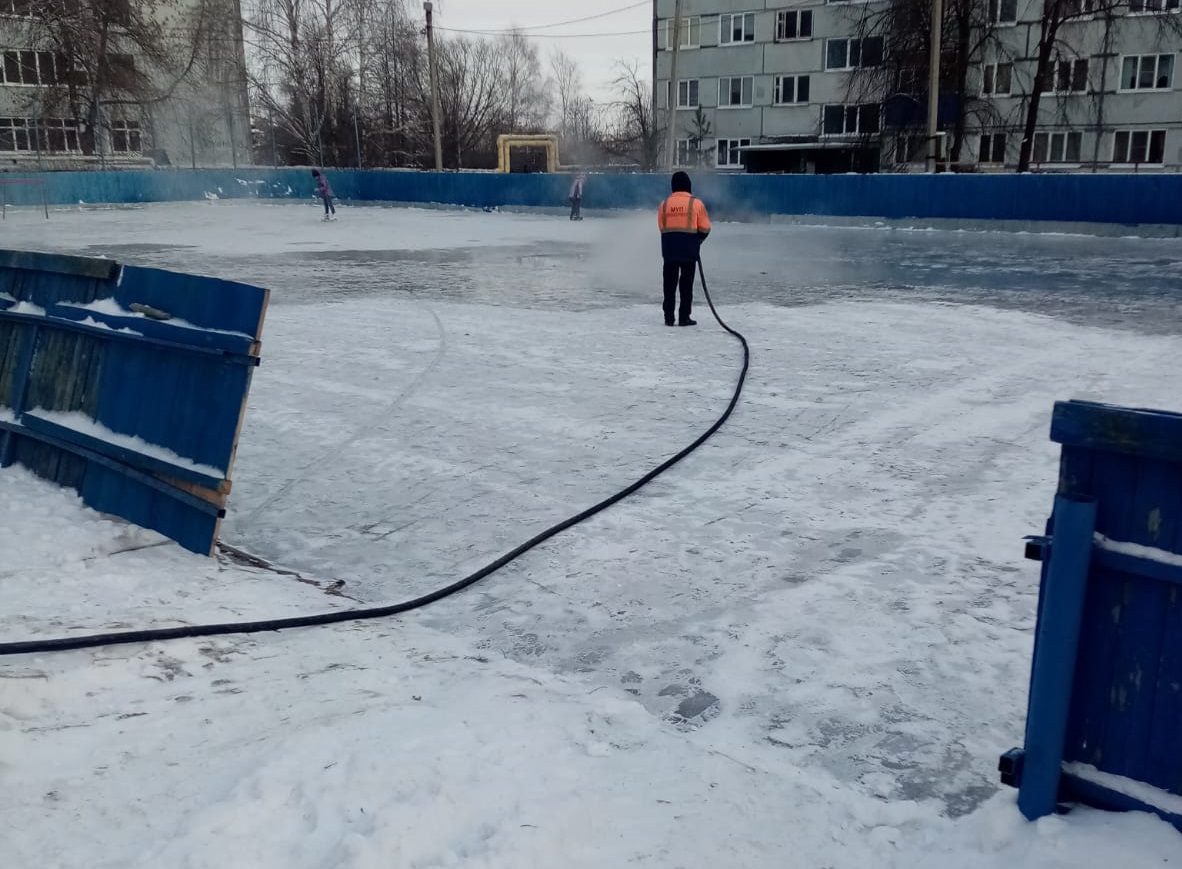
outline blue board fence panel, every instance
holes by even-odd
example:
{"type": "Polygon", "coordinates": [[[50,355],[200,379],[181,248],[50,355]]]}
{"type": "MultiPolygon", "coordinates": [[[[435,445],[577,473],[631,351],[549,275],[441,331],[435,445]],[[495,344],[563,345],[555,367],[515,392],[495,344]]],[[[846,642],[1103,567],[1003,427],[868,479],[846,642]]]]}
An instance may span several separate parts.
{"type": "Polygon", "coordinates": [[[1021,787],[1019,803],[1027,817],[1038,817],[1054,809],[1055,799],[1081,799],[1103,808],[1152,810],[1182,829],[1182,743],[1178,730],[1182,717],[1182,415],[1074,401],[1056,404],[1051,429],[1051,439],[1062,444],[1058,498],[1045,537],[1039,542],[1044,558],[1025,750],[1003,757],[1003,779],[1021,787]],[[1064,505],[1090,503],[1095,511],[1094,530],[1086,534],[1088,554],[1082,565],[1071,555],[1080,541],[1070,535],[1073,522],[1064,505]],[[1049,743],[1062,746],[1059,758],[1035,757],[1035,747],[1049,743]],[[1056,630],[1075,634],[1065,642],[1047,638],[1056,630]],[[1150,786],[1157,791],[1119,785],[1126,780],[1150,786]],[[1066,601],[1059,596],[1065,585],[1076,590],[1066,601]],[[1053,716],[1044,714],[1048,701],[1055,707],[1053,716]]]}
{"type": "MultiPolygon", "coordinates": [[[[785,215],[854,218],[1116,224],[1124,226],[1182,226],[1182,174],[1128,174],[753,175],[695,172],[695,190],[718,217],[738,219],[785,215]]],[[[309,169],[244,167],[231,170],[177,170],[31,173],[9,176],[11,180],[40,182],[5,187],[9,203],[40,206],[43,193],[51,205],[76,205],[80,203],[139,203],[189,200],[255,198],[311,201],[313,189],[309,169]]],[[[479,208],[564,206],[570,179],[568,174],[505,174],[486,172],[426,172],[407,170],[326,170],[337,196],[347,201],[445,204],[479,208]]],[[[591,174],[585,192],[584,207],[592,209],[651,209],[669,190],[667,173],[591,174]]]]}
{"type": "Polygon", "coordinates": [[[259,359],[261,330],[268,299],[267,290],[215,279],[126,266],[104,260],[0,250],[0,465],[18,462],[42,476],[78,490],[87,505],[161,532],[193,551],[211,554],[230,488],[234,454],[253,370],[259,359]]]}

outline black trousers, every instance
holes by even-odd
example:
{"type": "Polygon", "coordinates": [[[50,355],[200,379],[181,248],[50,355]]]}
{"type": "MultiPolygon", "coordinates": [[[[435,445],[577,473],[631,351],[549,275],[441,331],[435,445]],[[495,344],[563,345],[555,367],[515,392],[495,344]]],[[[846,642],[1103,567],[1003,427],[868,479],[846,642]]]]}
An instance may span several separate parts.
{"type": "Polygon", "coordinates": [[[666,260],[663,267],[663,286],[664,292],[663,309],[666,322],[672,322],[674,318],[675,303],[679,291],[680,295],[680,305],[677,311],[677,322],[684,322],[690,319],[692,310],[692,300],[696,266],[696,262],[678,262],[666,260]]]}
{"type": "Polygon", "coordinates": [[[571,207],[570,220],[576,220],[581,219],[581,197],[570,197],[571,207]]]}

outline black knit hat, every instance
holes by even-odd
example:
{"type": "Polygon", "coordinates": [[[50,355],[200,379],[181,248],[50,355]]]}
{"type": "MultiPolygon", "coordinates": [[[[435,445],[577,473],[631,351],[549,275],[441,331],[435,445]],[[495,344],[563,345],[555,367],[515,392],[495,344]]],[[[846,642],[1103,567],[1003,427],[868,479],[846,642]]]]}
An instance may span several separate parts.
{"type": "Polygon", "coordinates": [[[671,181],[671,188],[673,192],[692,192],[692,184],[689,175],[683,171],[678,171],[673,174],[671,181]]]}

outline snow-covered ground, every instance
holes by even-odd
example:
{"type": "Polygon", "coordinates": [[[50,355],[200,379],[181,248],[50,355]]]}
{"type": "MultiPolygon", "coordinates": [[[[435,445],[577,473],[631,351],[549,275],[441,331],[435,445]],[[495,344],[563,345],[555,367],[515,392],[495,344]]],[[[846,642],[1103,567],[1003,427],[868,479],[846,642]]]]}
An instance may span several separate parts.
{"type": "MultiPolygon", "coordinates": [[[[1022,535],[1040,532],[1054,494],[1057,448],[1046,438],[1052,402],[1069,397],[1182,409],[1176,362],[1182,353],[1182,245],[1175,241],[719,224],[703,255],[720,312],[752,342],[752,368],[742,403],[714,440],[636,496],[553,540],[466,592],[403,618],[299,631],[6,659],[0,665],[0,867],[699,867],[1090,867],[1174,865],[1182,837],[1156,818],[1082,810],[1027,825],[996,777],[997,754],[1021,743],[1038,567],[1022,559],[1022,535]]],[[[697,329],[664,329],[657,304],[656,234],[649,214],[570,221],[539,215],[352,207],[325,226],[312,206],[212,203],[8,215],[5,246],[95,254],[252,281],[274,289],[222,537],[301,573],[283,576],[189,555],[154,535],[95,514],[17,467],[0,471],[0,637],[8,640],[154,625],[260,618],[404,599],[450,582],[634,479],[697,436],[726,406],[741,350],[699,307],[697,329]]]]}

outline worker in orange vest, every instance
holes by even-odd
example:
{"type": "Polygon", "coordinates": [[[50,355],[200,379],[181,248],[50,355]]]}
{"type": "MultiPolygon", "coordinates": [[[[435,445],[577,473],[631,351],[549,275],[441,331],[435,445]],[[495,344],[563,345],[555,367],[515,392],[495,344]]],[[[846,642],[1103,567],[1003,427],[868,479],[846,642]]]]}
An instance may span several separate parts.
{"type": "Polygon", "coordinates": [[[687,173],[679,171],[673,174],[671,181],[672,194],[662,203],[658,212],[658,224],[661,234],[663,260],[663,309],[666,326],[675,326],[674,311],[677,294],[680,289],[680,301],[676,326],[693,326],[697,323],[691,318],[693,287],[700,246],[710,232],[711,224],[704,204],[692,195],[692,183],[687,173]]]}

